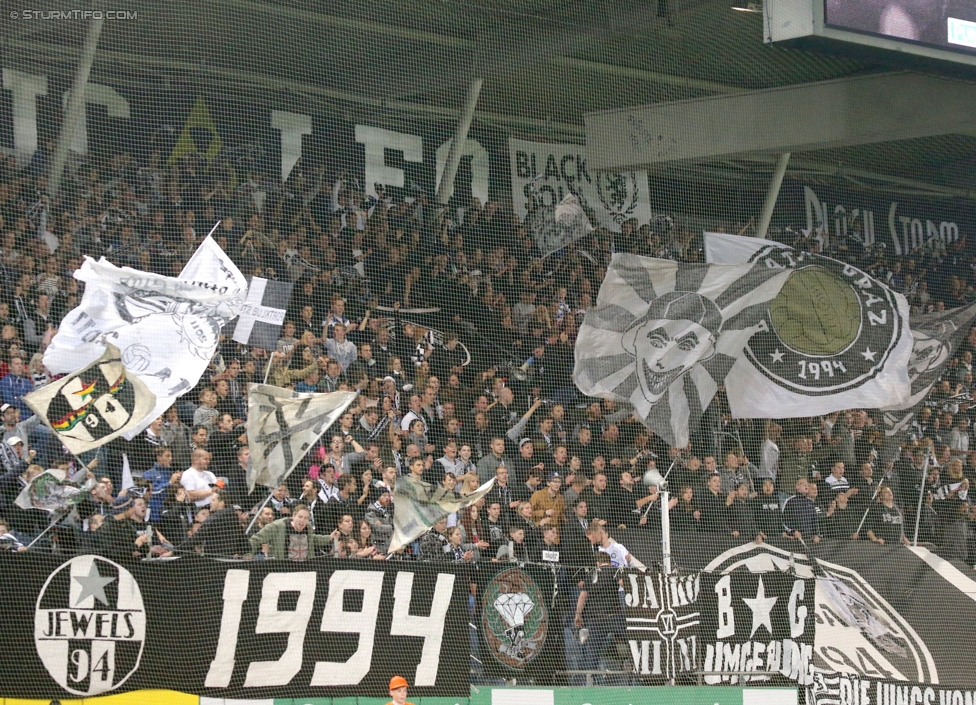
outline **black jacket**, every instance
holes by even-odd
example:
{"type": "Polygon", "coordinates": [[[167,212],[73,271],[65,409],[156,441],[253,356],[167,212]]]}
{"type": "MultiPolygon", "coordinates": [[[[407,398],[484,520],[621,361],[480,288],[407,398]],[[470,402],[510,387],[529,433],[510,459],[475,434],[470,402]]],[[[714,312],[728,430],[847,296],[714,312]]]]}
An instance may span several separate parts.
{"type": "Polygon", "coordinates": [[[151,525],[144,523],[140,524],[127,519],[117,520],[113,517],[108,517],[105,522],[95,533],[95,545],[99,554],[117,561],[127,561],[136,560],[147,556],[152,542],[147,542],[138,547],[134,544],[141,531],[151,529],[151,525]]]}
{"type": "Polygon", "coordinates": [[[189,550],[201,545],[205,555],[216,556],[226,556],[243,555],[249,552],[249,545],[234,509],[230,508],[225,508],[212,513],[196,532],[193,536],[179,546],[180,550],[189,550]]]}

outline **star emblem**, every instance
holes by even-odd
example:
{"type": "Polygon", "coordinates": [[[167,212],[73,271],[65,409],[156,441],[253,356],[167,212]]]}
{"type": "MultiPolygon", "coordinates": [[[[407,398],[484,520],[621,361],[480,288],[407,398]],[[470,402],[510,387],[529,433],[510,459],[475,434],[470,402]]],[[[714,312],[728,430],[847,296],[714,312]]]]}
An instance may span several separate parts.
{"type": "Polygon", "coordinates": [[[873,351],[872,352],[869,346],[865,351],[860,353],[864,358],[865,360],[870,361],[874,363],[877,352],[873,351]]]}
{"type": "Polygon", "coordinates": [[[81,592],[76,602],[76,606],[80,604],[89,597],[92,597],[108,607],[108,600],[105,591],[105,587],[117,579],[114,577],[102,577],[99,573],[95,562],[93,560],[88,576],[74,576],[74,580],[78,582],[81,587],[81,592]]]}
{"type": "Polygon", "coordinates": [[[752,627],[750,635],[750,639],[754,635],[760,626],[764,626],[772,636],[771,615],[771,611],[779,597],[766,598],[764,583],[761,576],[759,578],[757,594],[755,599],[742,598],[752,611],[753,615],[752,627]]]}
{"type": "Polygon", "coordinates": [[[781,362],[785,354],[777,349],[773,353],[769,353],[774,363],[778,363],[781,362]]]}

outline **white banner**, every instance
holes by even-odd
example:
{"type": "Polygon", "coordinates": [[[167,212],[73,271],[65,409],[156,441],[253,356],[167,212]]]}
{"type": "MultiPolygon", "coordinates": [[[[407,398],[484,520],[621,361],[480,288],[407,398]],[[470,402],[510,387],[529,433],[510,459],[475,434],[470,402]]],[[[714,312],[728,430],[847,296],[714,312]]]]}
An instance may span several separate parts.
{"type": "Polygon", "coordinates": [[[911,390],[910,359],[917,357],[914,367],[929,366],[931,357],[945,357],[937,344],[926,345],[914,353],[906,298],[855,267],[830,258],[799,251],[771,241],[719,233],[704,233],[706,259],[710,262],[750,262],[793,274],[776,299],[770,303],[765,329],[752,337],[725,382],[733,418],[793,418],[825,414],[848,408],[906,408],[911,390]]]}
{"type": "Polygon", "coordinates": [[[581,204],[595,213],[596,225],[618,233],[622,222],[635,217],[640,224],[648,223],[652,215],[646,171],[628,172],[589,171],[586,166],[586,146],[572,144],[535,142],[511,138],[509,142],[513,208],[516,214],[524,219],[529,211],[533,197],[541,198],[543,206],[557,206],[567,195],[574,194],[580,198],[581,204]]]}

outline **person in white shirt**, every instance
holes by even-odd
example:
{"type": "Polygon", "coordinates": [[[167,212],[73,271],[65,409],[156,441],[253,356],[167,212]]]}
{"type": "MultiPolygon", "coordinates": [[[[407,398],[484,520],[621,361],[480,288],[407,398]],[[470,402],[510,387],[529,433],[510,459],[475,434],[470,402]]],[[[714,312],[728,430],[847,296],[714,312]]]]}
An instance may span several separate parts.
{"type": "Polygon", "coordinates": [[[780,451],[778,443],[782,433],[782,426],[774,422],[770,421],[767,425],[766,432],[766,439],[762,447],[762,454],[758,476],[761,479],[772,479],[775,481],[777,476],[779,467],[780,451]]]}
{"type": "Polygon", "coordinates": [[[328,356],[340,364],[344,373],[356,359],[358,354],[355,344],[345,339],[346,331],[346,325],[342,323],[336,323],[332,328],[333,337],[326,339],[325,346],[328,356]]]}
{"type": "Polygon", "coordinates": [[[831,474],[824,479],[830,491],[835,495],[841,492],[846,492],[851,489],[849,481],[845,475],[845,465],[843,461],[836,461],[831,468],[831,474]]]}
{"type": "Polygon", "coordinates": [[[419,419],[424,423],[424,434],[429,433],[429,430],[426,418],[424,417],[421,397],[417,395],[412,395],[409,400],[409,409],[403,417],[400,423],[401,430],[405,432],[409,431],[410,425],[414,420],[419,419]]]}
{"type": "Polygon", "coordinates": [[[968,431],[968,419],[964,416],[959,416],[956,427],[949,433],[948,444],[952,452],[953,456],[964,456],[969,451],[970,445],[970,435],[968,431]]]}
{"type": "Polygon", "coordinates": [[[591,544],[597,546],[598,550],[608,554],[614,567],[633,567],[637,565],[632,556],[624,546],[610,538],[602,521],[591,521],[586,530],[586,535],[591,544]]]}
{"type": "Polygon", "coordinates": [[[193,451],[191,458],[191,465],[182,475],[180,483],[187,491],[187,498],[195,503],[196,507],[205,507],[209,506],[213,492],[213,488],[217,483],[217,477],[208,469],[212,454],[202,448],[198,448],[193,451]]]}

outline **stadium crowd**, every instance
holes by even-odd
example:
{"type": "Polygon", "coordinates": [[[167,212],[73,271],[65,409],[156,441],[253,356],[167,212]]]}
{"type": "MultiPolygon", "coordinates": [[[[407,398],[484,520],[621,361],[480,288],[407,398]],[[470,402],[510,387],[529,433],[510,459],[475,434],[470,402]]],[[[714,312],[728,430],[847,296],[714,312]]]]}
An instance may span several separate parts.
{"type": "MultiPolygon", "coordinates": [[[[813,419],[732,420],[721,389],[687,448],[670,448],[615,403],[581,397],[572,384],[574,339],[584,314],[592,306],[613,250],[701,262],[701,237],[680,228],[627,221],[616,235],[601,229],[553,256],[540,259],[525,224],[498,202],[454,204],[442,220],[419,189],[381,189],[369,198],[355,179],[298,164],[286,183],[271,187],[258,174],[223,163],[210,167],[194,154],[168,166],[159,150],[140,158],[127,152],[77,165],[42,222],[50,143],[23,169],[10,159],[0,166],[0,463],[0,547],[23,551],[49,524],[49,515],[14,503],[26,484],[45,468],[77,466],[22,401],[26,393],[51,381],[41,356],[64,314],[77,305],[82,291],[72,275],[85,255],[174,276],[216,221],[215,239],[245,274],[296,283],[280,339],[271,353],[224,339],[202,382],[132,442],[117,440],[83,459],[96,483],[75,512],[30,549],[60,552],[95,551],[121,559],[199,552],[205,555],[302,560],[319,555],[364,559],[386,558],[393,529],[393,489],[409,473],[445,494],[466,495],[493,476],[497,483],[485,499],[443,520],[396,558],[470,563],[511,560],[593,565],[595,552],[608,554],[614,565],[631,565],[635,558],[611,536],[621,530],[660,535],[660,495],[641,481],[650,468],[670,473],[672,530],[716,534],[744,542],[775,537],[816,542],[826,537],[894,544],[912,537],[917,516],[920,538],[954,558],[976,564],[976,508],[967,491],[976,474],[976,443],[971,446],[974,328],[937,384],[893,465],[883,465],[880,414],[858,408],[813,419]],[[266,376],[270,383],[300,391],[360,390],[358,399],[281,487],[247,493],[248,446],[244,427],[247,385],[266,376]]],[[[782,232],[788,244],[856,263],[907,296],[915,312],[947,309],[973,300],[974,257],[964,238],[946,248],[934,242],[900,259],[850,238],[782,232]]]]}

